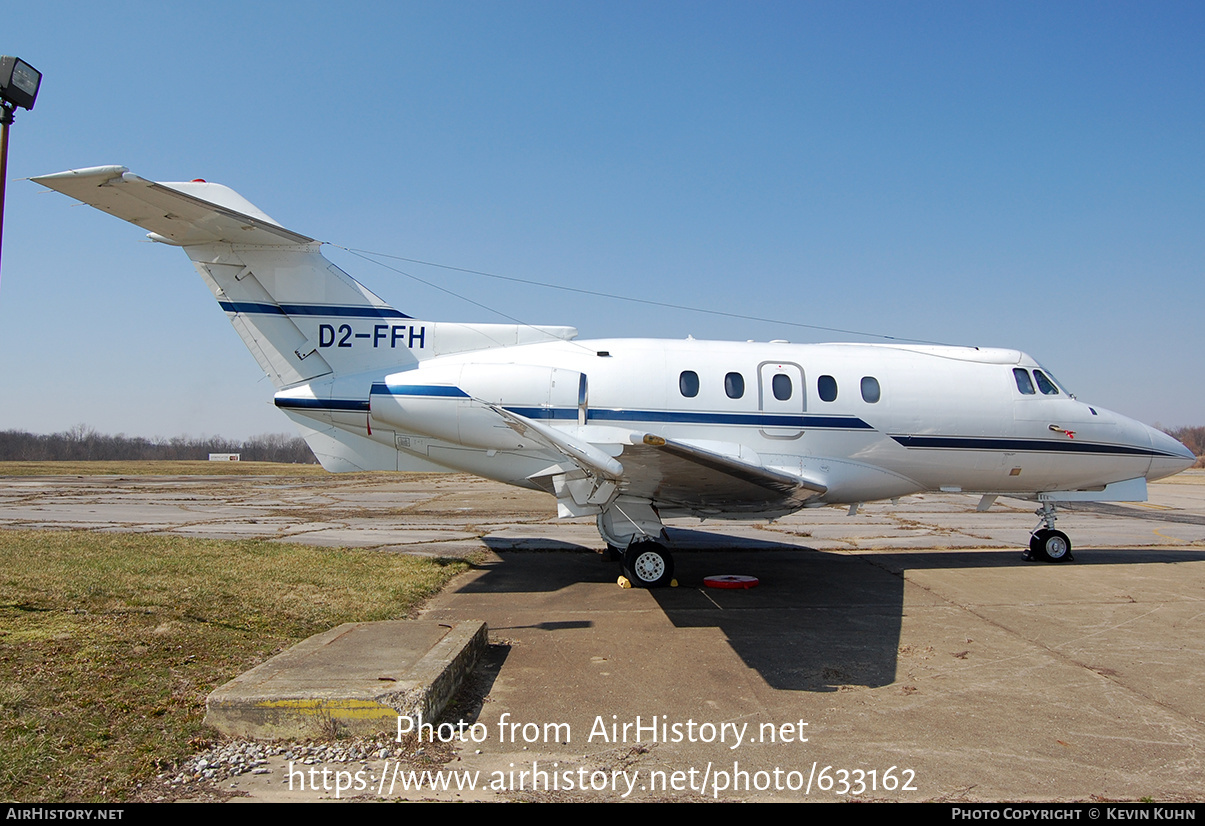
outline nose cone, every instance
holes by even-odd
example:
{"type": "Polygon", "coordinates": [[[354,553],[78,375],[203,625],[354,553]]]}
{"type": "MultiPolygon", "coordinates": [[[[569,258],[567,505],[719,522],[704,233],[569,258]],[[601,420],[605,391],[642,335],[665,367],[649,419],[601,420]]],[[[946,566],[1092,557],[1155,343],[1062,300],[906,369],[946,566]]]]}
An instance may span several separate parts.
{"type": "Polygon", "coordinates": [[[1198,458],[1190,450],[1178,441],[1165,433],[1156,429],[1147,427],[1148,433],[1154,453],[1147,479],[1152,481],[1172,475],[1193,466],[1198,458]]]}

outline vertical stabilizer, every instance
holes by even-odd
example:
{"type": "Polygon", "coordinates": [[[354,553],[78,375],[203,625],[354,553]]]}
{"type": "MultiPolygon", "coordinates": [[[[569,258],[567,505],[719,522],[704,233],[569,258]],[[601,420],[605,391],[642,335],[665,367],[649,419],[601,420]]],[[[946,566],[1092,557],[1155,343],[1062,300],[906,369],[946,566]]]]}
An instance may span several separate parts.
{"type": "Polygon", "coordinates": [[[378,368],[403,369],[433,349],[427,326],[394,309],[322,256],[319,241],[284,228],[229,187],[205,182],[155,183],[129,173],[125,167],[111,166],[69,171],[32,180],[146,229],[153,241],[183,247],[253,356],[278,389],[332,374],[358,373],[378,368]]]}

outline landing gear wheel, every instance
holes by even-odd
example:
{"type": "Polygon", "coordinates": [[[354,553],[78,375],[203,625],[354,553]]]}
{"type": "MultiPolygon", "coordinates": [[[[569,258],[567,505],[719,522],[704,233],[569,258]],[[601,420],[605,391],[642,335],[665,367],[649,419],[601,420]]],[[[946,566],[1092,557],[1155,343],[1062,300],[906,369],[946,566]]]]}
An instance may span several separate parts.
{"type": "Polygon", "coordinates": [[[1073,561],[1070,541],[1066,534],[1056,530],[1043,529],[1035,532],[1032,536],[1030,542],[1030,551],[1033,559],[1053,563],[1073,561]]]}
{"type": "Polygon", "coordinates": [[[668,550],[657,542],[645,541],[631,544],[624,557],[624,573],[635,587],[650,588],[664,587],[673,580],[674,566],[673,560],[668,550]]]}

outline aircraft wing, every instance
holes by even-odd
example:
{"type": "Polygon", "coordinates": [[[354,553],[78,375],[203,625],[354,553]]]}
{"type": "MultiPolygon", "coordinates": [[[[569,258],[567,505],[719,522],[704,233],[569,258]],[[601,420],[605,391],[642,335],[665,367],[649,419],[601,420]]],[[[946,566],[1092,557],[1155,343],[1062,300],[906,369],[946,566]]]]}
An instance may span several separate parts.
{"type": "Polygon", "coordinates": [[[582,427],[575,433],[553,428],[501,407],[490,405],[515,430],[563,457],[564,462],[536,476],[552,479],[553,490],[568,512],[582,515],[581,508],[603,504],[612,493],[649,500],[660,509],[685,511],[701,516],[724,513],[772,514],[794,512],[804,502],[827,491],[825,486],[702,446],[649,434],[625,433],[618,437],[615,429],[582,427]]]}
{"type": "Polygon", "coordinates": [[[698,515],[710,513],[741,513],[758,514],[794,512],[806,501],[826,492],[825,486],[700,446],[648,434],[634,444],[625,446],[620,458],[624,468],[625,494],[649,499],[663,509],[683,509],[698,515]]]}
{"type": "Polygon", "coordinates": [[[121,166],[105,166],[70,171],[32,178],[35,182],[142,227],[155,235],[157,240],[181,246],[216,242],[276,246],[313,243],[313,239],[286,229],[228,187],[201,181],[174,183],[158,183],[141,178],[121,166]]]}

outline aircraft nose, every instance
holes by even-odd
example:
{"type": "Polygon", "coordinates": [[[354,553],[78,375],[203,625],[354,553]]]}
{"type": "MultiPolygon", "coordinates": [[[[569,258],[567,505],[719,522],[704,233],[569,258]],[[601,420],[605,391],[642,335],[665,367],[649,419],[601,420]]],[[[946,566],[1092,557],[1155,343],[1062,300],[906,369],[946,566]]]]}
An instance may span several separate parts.
{"type": "Polygon", "coordinates": [[[1154,480],[1167,477],[1193,466],[1198,458],[1188,448],[1172,437],[1155,428],[1147,427],[1149,437],[1155,454],[1152,459],[1150,469],[1147,475],[1147,480],[1154,480]]]}

